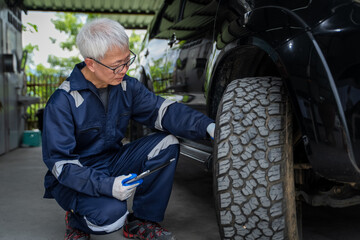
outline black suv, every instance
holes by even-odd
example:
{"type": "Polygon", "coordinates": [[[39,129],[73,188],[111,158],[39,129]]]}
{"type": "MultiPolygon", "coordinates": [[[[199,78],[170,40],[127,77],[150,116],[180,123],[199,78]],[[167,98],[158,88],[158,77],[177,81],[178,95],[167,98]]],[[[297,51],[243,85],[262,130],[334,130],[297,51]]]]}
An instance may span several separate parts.
{"type": "MultiPolygon", "coordinates": [[[[360,0],[166,0],[149,27],[140,53],[136,77],[150,89],[163,96],[186,104],[216,119],[216,135],[214,141],[193,142],[182,139],[181,154],[204,164],[214,172],[214,191],[220,234],[223,239],[301,239],[301,207],[303,202],[316,206],[344,207],[360,203],[359,187],[360,177],[360,0]]],[[[142,135],[145,130],[134,123],[132,138],[142,135]]]]}

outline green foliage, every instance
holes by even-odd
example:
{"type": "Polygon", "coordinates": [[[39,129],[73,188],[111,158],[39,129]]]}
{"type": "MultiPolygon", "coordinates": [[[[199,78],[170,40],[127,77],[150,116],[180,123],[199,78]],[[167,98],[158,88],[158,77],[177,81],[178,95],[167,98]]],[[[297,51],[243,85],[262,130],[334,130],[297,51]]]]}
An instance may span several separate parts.
{"type": "Polygon", "coordinates": [[[71,68],[71,70],[74,66],[74,64],[81,62],[80,58],[76,56],[71,56],[67,58],[58,57],[53,55],[49,55],[47,60],[49,64],[53,67],[58,66],[62,68],[67,69],[71,68]]]}
{"type": "Polygon", "coordinates": [[[26,45],[23,50],[28,52],[28,54],[34,54],[35,49],[36,50],[39,51],[39,46],[37,45],[33,45],[30,43],[26,45]]]}
{"type": "Polygon", "coordinates": [[[167,90],[166,88],[171,85],[170,82],[171,78],[168,74],[171,68],[171,62],[169,62],[165,63],[165,59],[161,58],[153,61],[153,65],[150,68],[154,82],[153,83],[154,92],[157,93],[161,93],[167,90]]]}
{"type": "Polygon", "coordinates": [[[100,18],[103,16],[100,14],[92,13],[88,13],[90,14],[87,14],[87,20],[85,21],[90,21],[96,19],[96,18],[100,18]]]}
{"type": "MultiPolygon", "coordinates": [[[[71,56],[67,58],[61,58],[53,55],[49,55],[47,61],[50,65],[49,69],[42,64],[32,67],[32,72],[30,69],[33,64],[34,66],[33,58],[35,50],[39,50],[39,46],[29,44],[23,49],[28,51],[28,63],[26,67],[26,75],[46,75],[61,76],[68,75],[71,71],[76,63],[82,62],[78,56],[71,56]]],[[[54,37],[49,37],[50,41],[54,44],[58,43],[61,48],[66,51],[73,51],[76,47],[76,36],[79,30],[83,26],[83,22],[81,19],[84,14],[61,13],[57,13],[55,19],[51,19],[51,21],[54,25],[55,29],[65,33],[69,37],[63,42],[58,42],[54,37]]],[[[33,24],[29,23],[28,24],[31,28],[23,27],[23,31],[30,31],[34,34],[33,28],[37,33],[37,26],[33,24]]]]}
{"type": "Polygon", "coordinates": [[[29,31],[32,33],[37,32],[38,32],[38,28],[37,25],[27,22],[27,25],[30,25],[27,27],[26,25],[22,25],[22,29],[24,32],[29,31]]]}
{"type": "Polygon", "coordinates": [[[27,51],[28,55],[27,56],[27,63],[25,67],[25,72],[26,74],[30,74],[30,65],[34,65],[33,57],[34,55],[34,51],[39,51],[39,46],[37,45],[33,45],[30,43],[31,44],[27,44],[23,49],[23,51],[27,51]]]}
{"type": "Polygon", "coordinates": [[[58,57],[53,55],[49,55],[48,58],[47,62],[49,63],[51,67],[49,68],[57,68],[58,70],[58,74],[64,76],[64,75],[68,75],[74,67],[74,65],[82,61],[80,59],[78,56],[71,56],[66,58],[58,57]]]}
{"type": "Polygon", "coordinates": [[[72,51],[73,49],[76,45],[76,37],[83,24],[80,19],[80,15],[78,14],[66,13],[57,13],[56,15],[57,19],[51,19],[51,21],[54,25],[56,29],[67,34],[68,36],[67,40],[63,42],[60,42],[60,47],[64,50],[72,51]]]}
{"type": "Polygon", "coordinates": [[[34,76],[36,75],[31,75],[27,77],[27,93],[29,96],[36,97],[40,98],[40,102],[35,104],[31,104],[31,105],[27,107],[26,129],[35,129],[39,128],[38,123],[38,110],[44,108],[48,100],[51,95],[66,78],[65,77],[55,76],[45,68],[46,70],[41,69],[41,63],[37,66],[39,69],[39,71],[43,71],[43,75],[34,76]]]}
{"type": "Polygon", "coordinates": [[[57,40],[57,39],[50,37],[49,38],[53,45],[54,44],[55,44],[57,40]]]}
{"type": "Polygon", "coordinates": [[[140,49],[141,45],[141,41],[143,37],[144,34],[139,34],[134,31],[136,30],[132,30],[132,32],[130,36],[129,37],[129,47],[133,52],[138,53],[140,49]]]}
{"type": "Polygon", "coordinates": [[[59,70],[52,68],[48,68],[43,65],[44,64],[41,64],[41,63],[36,66],[36,73],[37,73],[36,75],[40,76],[45,75],[50,76],[54,76],[61,75],[60,73],[59,75],[59,70]]]}

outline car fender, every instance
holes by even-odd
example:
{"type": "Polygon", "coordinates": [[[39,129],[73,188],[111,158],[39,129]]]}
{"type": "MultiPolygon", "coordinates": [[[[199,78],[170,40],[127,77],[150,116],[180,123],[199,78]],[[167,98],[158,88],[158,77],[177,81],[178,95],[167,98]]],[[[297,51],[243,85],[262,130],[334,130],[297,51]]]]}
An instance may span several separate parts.
{"type": "Polygon", "coordinates": [[[277,67],[279,74],[284,80],[295,109],[295,114],[301,129],[304,143],[308,157],[315,171],[328,178],[347,182],[358,181],[360,177],[360,171],[356,163],[349,132],[343,109],[335,83],[323,51],[310,31],[310,27],[298,16],[285,11],[283,7],[273,7],[269,8],[262,8],[249,14],[245,26],[247,30],[244,35],[223,46],[219,42],[220,36],[214,44],[212,53],[207,65],[205,87],[209,106],[213,100],[210,95],[214,90],[216,79],[216,73],[227,58],[233,54],[234,50],[246,46],[254,46],[266,52],[277,67]],[[322,136],[321,131],[328,131],[325,126],[333,125],[342,140],[336,145],[336,154],[324,161],[323,154],[334,150],[333,146],[326,145],[326,137],[322,136]],[[320,113],[327,109],[334,109],[335,115],[328,119],[320,113]],[[271,16],[275,13],[281,21],[268,22],[263,16],[271,16]],[[326,93],[313,93],[313,88],[323,92],[326,88],[326,93]],[[330,90],[322,85],[330,86],[330,90]],[[294,27],[289,29],[286,25],[294,27]],[[325,100],[325,104],[320,102],[325,100]]]}

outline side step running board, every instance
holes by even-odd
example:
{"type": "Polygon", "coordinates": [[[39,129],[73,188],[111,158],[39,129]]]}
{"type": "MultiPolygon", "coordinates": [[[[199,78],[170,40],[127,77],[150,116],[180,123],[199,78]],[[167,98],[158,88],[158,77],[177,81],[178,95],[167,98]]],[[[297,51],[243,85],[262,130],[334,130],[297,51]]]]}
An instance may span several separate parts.
{"type": "Polygon", "coordinates": [[[203,165],[205,165],[208,170],[211,168],[212,152],[213,150],[211,146],[209,146],[196,142],[190,140],[179,138],[180,144],[180,154],[196,161],[202,164],[203,165]]]}

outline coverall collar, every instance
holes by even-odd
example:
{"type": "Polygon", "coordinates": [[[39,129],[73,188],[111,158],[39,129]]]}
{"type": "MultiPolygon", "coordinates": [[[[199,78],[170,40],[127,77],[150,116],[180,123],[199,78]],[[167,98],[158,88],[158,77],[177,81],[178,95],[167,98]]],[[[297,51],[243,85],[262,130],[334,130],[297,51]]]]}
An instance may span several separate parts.
{"type": "MultiPolygon", "coordinates": [[[[71,84],[70,85],[70,91],[76,91],[80,90],[89,89],[95,92],[96,92],[97,89],[95,85],[90,81],[85,78],[81,71],[86,65],[85,62],[81,62],[81,63],[76,64],[72,72],[68,78],[71,84]]],[[[128,75],[126,74],[123,79],[123,81],[127,81],[125,80],[128,79],[128,75]]],[[[109,85],[107,86],[110,88],[114,87],[115,86],[109,85]]]]}
{"type": "Polygon", "coordinates": [[[88,89],[96,89],[95,85],[89,81],[85,78],[81,71],[86,65],[85,62],[81,62],[81,63],[76,64],[72,72],[69,77],[70,85],[70,91],[74,91],[88,89]]]}

